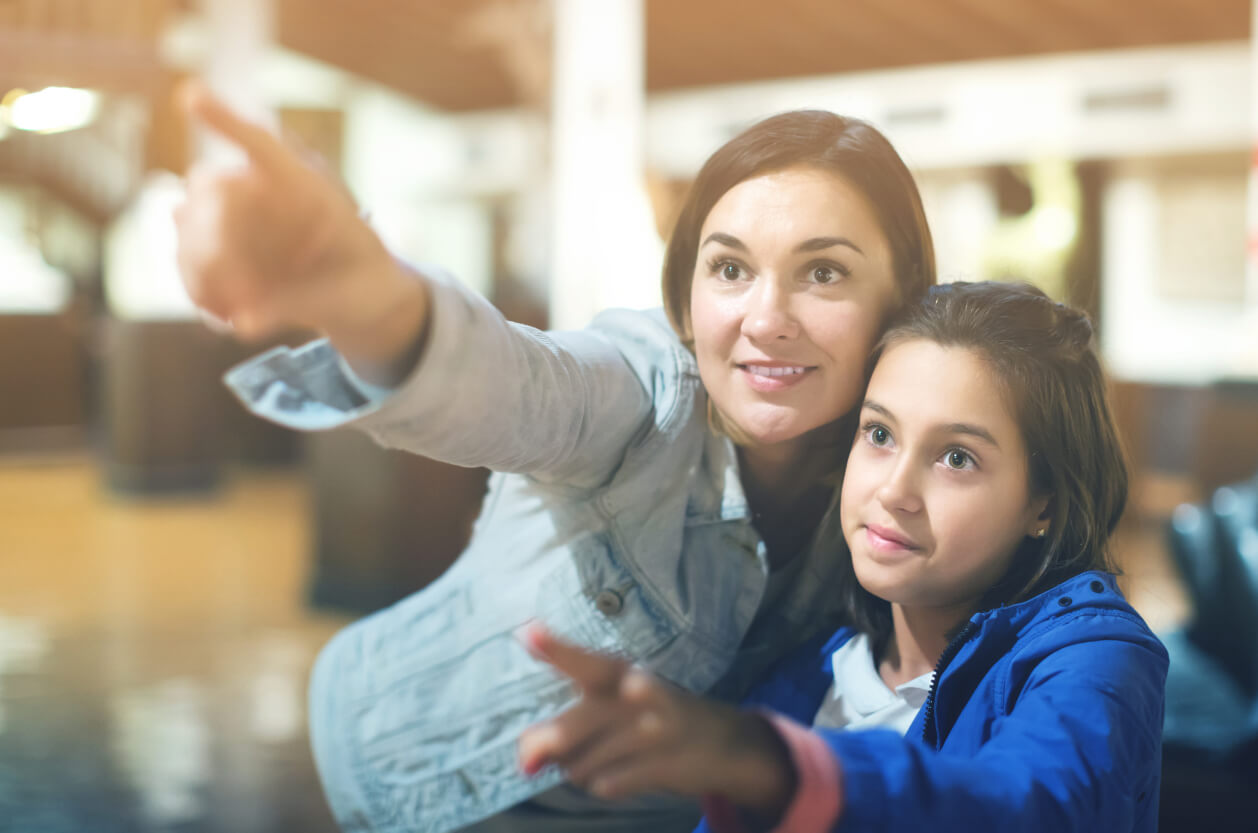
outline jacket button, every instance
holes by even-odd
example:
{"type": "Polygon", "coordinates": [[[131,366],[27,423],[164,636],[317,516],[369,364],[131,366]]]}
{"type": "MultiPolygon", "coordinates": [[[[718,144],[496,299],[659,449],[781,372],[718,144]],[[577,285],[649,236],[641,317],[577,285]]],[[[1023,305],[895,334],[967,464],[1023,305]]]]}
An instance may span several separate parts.
{"type": "Polygon", "coordinates": [[[601,591],[596,595],[595,604],[598,610],[605,616],[613,616],[619,614],[623,607],[623,600],[620,594],[615,591],[606,589],[601,591]]]}
{"type": "Polygon", "coordinates": [[[1102,582],[1098,580],[1093,580],[1090,584],[1090,589],[1096,593],[1100,593],[1104,591],[1104,586],[1102,582]]]}
{"type": "Polygon", "coordinates": [[[1072,600],[1069,596],[1059,597],[1058,602],[1059,606],[1064,608],[1069,606],[1072,604],[1072,600]]]}

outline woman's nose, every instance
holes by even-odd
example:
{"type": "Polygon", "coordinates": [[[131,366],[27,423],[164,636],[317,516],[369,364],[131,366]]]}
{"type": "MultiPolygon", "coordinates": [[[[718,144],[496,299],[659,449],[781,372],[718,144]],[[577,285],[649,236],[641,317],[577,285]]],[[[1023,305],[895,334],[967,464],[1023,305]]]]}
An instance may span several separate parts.
{"type": "Polygon", "coordinates": [[[757,281],[747,296],[747,305],[744,312],[742,331],[750,340],[762,342],[791,339],[799,336],[799,325],[793,307],[793,299],[790,293],[770,277],[763,277],[757,281]]]}

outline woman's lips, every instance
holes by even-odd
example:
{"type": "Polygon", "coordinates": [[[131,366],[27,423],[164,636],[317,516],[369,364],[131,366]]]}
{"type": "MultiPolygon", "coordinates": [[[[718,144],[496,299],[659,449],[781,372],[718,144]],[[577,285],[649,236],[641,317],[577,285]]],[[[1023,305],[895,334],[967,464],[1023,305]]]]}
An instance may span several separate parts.
{"type": "Polygon", "coordinates": [[[871,547],[880,552],[906,552],[920,550],[922,548],[906,536],[888,528],[870,524],[865,527],[866,537],[871,547]]]}
{"type": "Polygon", "coordinates": [[[749,386],[760,392],[773,392],[787,389],[800,383],[810,376],[816,367],[779,363],[745,363],[736,365],[749,386]]]}

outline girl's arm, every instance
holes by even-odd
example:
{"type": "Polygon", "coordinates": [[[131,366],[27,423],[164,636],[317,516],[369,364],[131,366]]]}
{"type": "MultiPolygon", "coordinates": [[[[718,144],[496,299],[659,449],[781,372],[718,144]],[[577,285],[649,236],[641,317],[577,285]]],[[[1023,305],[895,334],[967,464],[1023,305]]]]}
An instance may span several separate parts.
{"type": "MultiPolygon", "coordinates": [[[[775,716],[778,744],[752,740],[752,713],[740,720],[725,715],[725,706],[670,692],[665,684],[601,666],[602,679],[575,675],[585,698],[570,712],[525,733],[520,742],[521,761],[526,771],[548,762],[565,766],[577,783],[619,797],[657,789],[708,798],[709,815],[700,830],[739,831],[758,828],[797,831],[964,831],[998,829],[1028,831],[1129,830],[1154,821],[1137,815],[1156,813],[1165,658],[1150,637],[1082,642],[1057,648],[1037,659],[1018,692],[1007,692],[1012,711],[991,721],[991,738],[968,753],[940,752],[889,730],[848,731],[810,730],[775,716]],[[608,686],[619,678],[620,695],[608,686]]],[[[551,640],[537,654],[566,673],[578,663],[556,651],[551,640]]]]}
{"type": "Polygon", "coordinates": [[[1155,829],[1160,767],[1161,726],[1166,659],[1151,636],[1132,640],[1106,639],[1063,646],[1038,659],[1018,691],[1004,692],[1013,705],[1010,712],[991,721],[990,738],[977,749],[965,753],[935,750],[890,731],[815,731],[816,743],[824,743],[842,768],[844,806],[840,818],[843,831],[903,831],[929,828],[935,831],[1014,830],[1036,832],[1155,829]]]}
{"type": "Polygon", "coordinates": [[[795,790],[795,774],[786,744],[763,716],[692,695],[620,659],[593,653],[557,639],[535,624],[525,629],[520,638],[533,656],[551,665],[575,683],[583,696],[578,703],[560,716],[526,730],[519,739],[518,751],[521,770],[530,775],[549,765],[560,765],[569,781],[604,799],[622,798],[641,793],[665,791],[696,798],[723,796],[738,803],[740,808],[761,818],[779,818],[795,790]]]}

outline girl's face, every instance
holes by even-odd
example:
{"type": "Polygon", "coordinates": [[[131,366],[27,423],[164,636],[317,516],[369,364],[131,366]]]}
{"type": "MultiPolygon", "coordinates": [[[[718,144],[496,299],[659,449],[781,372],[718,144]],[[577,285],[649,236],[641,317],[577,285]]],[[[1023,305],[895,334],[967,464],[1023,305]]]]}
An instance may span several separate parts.
{"type": "Polygon", "coordinates": [[[702,226],[690,301],[690,322],[701,379],[716,408],[756,447],[798,441],[809,431],[831,423],[853,409],[859,401],[868,354],[898,296],[890,247],[872,209],[860,193],[837,175],[809,168],[792,168],[746,180],[727,191],[713,207],[702,226]]]}
{"type": "Polygon", "coordinates": [[[1049,499],[1029,493],[1028,456],[1021,433],[988,365],[976,351],[915,339],[896,344],[884,353],[874,370],[861,411],[860,426],[848,463],[841,496],[842,527],[851,550],[856,577],[869,592],[906,608],[929,608],[968,617],[984,593],[1003,577],[1022,538],[1048,525],[1042,517],[1049,499]]]}

